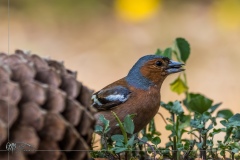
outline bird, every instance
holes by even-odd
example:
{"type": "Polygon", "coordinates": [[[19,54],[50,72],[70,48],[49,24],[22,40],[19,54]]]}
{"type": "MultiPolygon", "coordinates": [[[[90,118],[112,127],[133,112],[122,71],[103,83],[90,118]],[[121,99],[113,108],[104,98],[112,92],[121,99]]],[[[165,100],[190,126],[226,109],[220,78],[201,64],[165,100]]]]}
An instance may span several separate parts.
{"type": "Polygon", "coordinates": [[[106,135],[122,134],[115,117],[112,112],[115,112],[121,121],[123,121],[126,115],[135,115],[133,119],[134,125],[134,133],[136,133],[143,129],[153,118],[157,113],[159,109],[161,97],[160,96],[160,90],[163,82],[168,75],[179,72],[184,71],[183,67],[184,63],[179,62],[172,60],[167,57],[156,55],[146,55],[142,57],[135,63],[126,76],[110,84],[98,91],[93,94],[91,99],[92,101],[92,106],[96,111],[94,116],[96,120],[96,125],[104,126],[103,125],[99,118],[102,114],[110,123],[110,130],[106,135]]]}

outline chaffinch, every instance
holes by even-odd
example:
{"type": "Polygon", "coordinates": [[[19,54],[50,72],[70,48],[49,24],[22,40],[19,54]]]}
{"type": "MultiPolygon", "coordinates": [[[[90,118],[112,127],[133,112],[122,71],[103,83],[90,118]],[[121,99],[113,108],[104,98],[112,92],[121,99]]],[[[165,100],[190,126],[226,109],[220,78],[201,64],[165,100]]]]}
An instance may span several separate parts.
{"type": "Polygon", "coordinates": [[[168,59],[170,58],[154,55],[147,55],[140,58],[130,70],[126,77],[120,79],[108,85],[99,91],[92,95],[92,106],[97,109],[98,112],[94,115],[97,120],[97,125],[102,125],[101,121],[99,121],[99,116],[104,114],[104,117],[110,121],[110,126],[111,130],[109,132],[110,135],[117,134],[121,133],[120,129],[117,125],[116,126],[117,122],[111,111],[115,112],[122,122],[127,114],[136,114],[133,120],[135,125],[134,133],[138,132],[146,126],[153,118],[157,113],[159,109],[160,105],[160,89],[163,82],[166,77],[170,74],[180,72],[184,70],[180,67],[185,64],[168,59]]]}

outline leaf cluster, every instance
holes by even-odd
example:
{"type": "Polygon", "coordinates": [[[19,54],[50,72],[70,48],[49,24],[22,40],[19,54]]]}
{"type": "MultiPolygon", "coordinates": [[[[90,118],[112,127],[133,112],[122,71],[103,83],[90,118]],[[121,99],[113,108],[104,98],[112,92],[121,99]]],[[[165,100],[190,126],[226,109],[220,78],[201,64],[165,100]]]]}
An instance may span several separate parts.
{"type": "MultiPolygon", "coordinates": [[[[126,116],[122,123],[114,112],[113,113],[117,121],[122,133],[108,137],[107,134],[111,128],[109,128],[109,121],[102,116],[100,118],[104,126],[96,126],[95,132],[101,135],[103,147],[100,153],[104,153],[104,157],[113,157],[116,159],[147,159],[151,158],[156,159],[157,156],[160,159],[170,158],[171,159],[178,160],[182,159],[187,160],[193,159],[196,157],[200,157],[203,159],[217,159],[221,157],[226,158],[229,152],[231,159],[240,158],[240,113],[234,115],[230,110],[226,109],[218,110],[222,103],[214,103],[214,101],[203,94],[199,93],[190,92],[187,82],[187,77],[186,72],[181,72],[179,76],[170,84],[170,89],[177,94],[184,94],[185,98],[182,100],[171,101],[167,103],[161,102],[161,106],[169,112],[170,116],[166,118],[160,113],[158,113],[162,118],[165,124],[165,129],[170,131],[169,140],[165,145],[161,144],[161,133],[157,132],[154,118],[139,134],[133,134],[135,126],[134,127],[133,119],[134,115],[126,115],[126,116]],[[218,134],[225,134],[224,138],[215,142],[215,136],[218,134]],[[217,128],[218,118],[222,126],[221,128],[217,128]],[[183,138],[184,135],[190,138],[183,138]],[[123,154],[125,158],[121,158],[123,154]],[[215,115],[216,109],[218,111],[215,115]]],[[[157,49],[156,54],[170,58],[186,64],[190,54],[190,44],[183,38],[176,38],[172,47],[166,48],[165,50],[157,49]]]]}

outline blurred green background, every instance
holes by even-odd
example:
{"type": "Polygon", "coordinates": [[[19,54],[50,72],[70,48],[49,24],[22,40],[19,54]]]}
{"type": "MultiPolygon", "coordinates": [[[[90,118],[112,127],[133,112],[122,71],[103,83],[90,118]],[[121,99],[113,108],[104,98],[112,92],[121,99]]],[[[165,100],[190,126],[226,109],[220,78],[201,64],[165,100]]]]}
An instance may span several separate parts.
{"type": "MultiPolygon", "coordinates": [[[[172,44],[173,40],[177,37],[184,37],[191,43],[191,55],[186,66],[190,91],[195,92],[200,92],[211,98],[216,102],[224,102],[220,109],[227,108],[232,109],[234,113],[240,112],[240,9],[240,0],[234,0],[121,0],[52,0],[48,1],[44,0],[39,1],[27,0],[10,0],[9,19],[8,16],[8,0],[0,0],[0,51],[7,52],[9,47],[9,52],[12,53],[16,49],[29,50],[44,57],[50,57],[64,62],[68,68],[78,71],[78,79],[91,88],[97,90],[114,81],[126,75],[129,70],[139,57],[148,54],[154,53],[157,48],[165,48],[172,44]]],[[[172,75],[164,82],[161,92],[163,101],[181,99],[176,94],[171,92],[168,84],[174,80],[177,75],[172,75]]],[[[157,127],[163,134],[165,129],[161,124],[164,122],[156,115],[156,119],[159,123],[157,127]]],[[[164,116],[166,111],[160,109],[164,116]]]]}

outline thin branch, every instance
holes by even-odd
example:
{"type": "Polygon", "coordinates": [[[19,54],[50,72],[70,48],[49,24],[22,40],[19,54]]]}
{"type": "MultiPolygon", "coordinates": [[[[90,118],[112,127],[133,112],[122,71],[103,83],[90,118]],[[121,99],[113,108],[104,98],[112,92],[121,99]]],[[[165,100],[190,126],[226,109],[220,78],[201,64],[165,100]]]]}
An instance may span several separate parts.
{"type": "MultiPolygon", "coordinates": [[[[159,112],[156,114],[160,115],[166,125],[168,125],[168,124],[163,115],[159,112]]],[[[172,140],[169,136],[169,140],[172,141],[172,140]]],[[[172,145],[172,150],[174,150],[173,146],[172,145]]]]}
{"type": "Polygon", "coordinates": [[[159,114],[167,126],[167,124],[168,124],[163,115],[159,112],[156,114],[159,114]]]}
{"type": "Polygon", "coordinates": [[[149,146],[151,149],[153,153],[153,157],[154,155],[153,160],[157,160],[155,159],[156,155],[156,152],[151,144],[148,143],[138,138],[137,138],[139,141],[149,146]]]}
{"type": "Polygon", "coordinates": [[[191,145],[189,150],[185,153],[184,158],[184,160],[188,160],[188,157],[191,152],[193,149],[195,145],[196,141],[194,140],[192,145],[191,145]]]}

